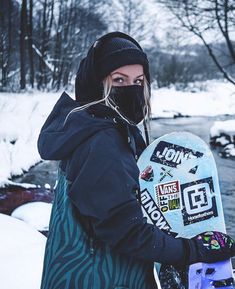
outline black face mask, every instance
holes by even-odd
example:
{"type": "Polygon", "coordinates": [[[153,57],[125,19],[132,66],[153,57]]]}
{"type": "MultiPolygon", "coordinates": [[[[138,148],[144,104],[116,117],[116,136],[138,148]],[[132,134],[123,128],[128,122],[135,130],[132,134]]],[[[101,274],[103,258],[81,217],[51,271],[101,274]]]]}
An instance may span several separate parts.
{"type": "Polygon", "coordinates": [[[112,87],[109,98],[114,102],[116,106],[118,106],[120,113],[133,123],[137,124],[144,119],[145,114],[144,113],[144,108],[145,104],[144,97],[144,93],[143,86],[137,85],[133,85],[129,86],[120,86],[112,87]]]}

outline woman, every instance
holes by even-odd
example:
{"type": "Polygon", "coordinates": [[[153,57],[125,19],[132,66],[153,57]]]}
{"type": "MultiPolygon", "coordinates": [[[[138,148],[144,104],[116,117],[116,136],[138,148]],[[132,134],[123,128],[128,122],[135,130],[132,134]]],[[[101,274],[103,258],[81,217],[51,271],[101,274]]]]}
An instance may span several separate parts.
{"type": "Polygon", "coordinates": [[[153,276],[153,262],[155,261],[180,267],[199,261],[212,262],[229,258],[235,253],[233,240],[226,235],[213,232],[209,239],[222,246],[215,251],[203,234],[190,240],[181,238],[175,239],[152,225],[148,224],[143,217],[138,196],[139,185],[138,180],[139,173],[136,161],[146,145],[136,125],[149,115],[149,69],[147,57],[137,42],[128,35],[118,32],[113,32],[102,37],[94,43],[81,63],[76,78],[76,102],[64,92],[57,102],[42,128],[38,142],[38,148],[42,159],[60,160],[57,184],[51,217],[45,255],[41,289],[61,289],[108,288],[151,289],[156,288],[153,276]]]}

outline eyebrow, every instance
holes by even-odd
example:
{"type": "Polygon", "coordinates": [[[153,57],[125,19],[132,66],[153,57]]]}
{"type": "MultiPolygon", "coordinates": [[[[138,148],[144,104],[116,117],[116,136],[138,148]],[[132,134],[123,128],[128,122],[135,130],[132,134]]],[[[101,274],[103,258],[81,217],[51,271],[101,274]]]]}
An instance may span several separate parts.
{"type": "MultiPolygon", "coordinates": [[[[129,76],[123,73],[117,71],[112,73],[111,72],[111,76],[115,74],[119,74],[125,76],[125,77],[129,77],[129,76]]],[[[140,75],[135,77],[136,78],[138,78],[145,75],[143,74],[140,75]]]]}

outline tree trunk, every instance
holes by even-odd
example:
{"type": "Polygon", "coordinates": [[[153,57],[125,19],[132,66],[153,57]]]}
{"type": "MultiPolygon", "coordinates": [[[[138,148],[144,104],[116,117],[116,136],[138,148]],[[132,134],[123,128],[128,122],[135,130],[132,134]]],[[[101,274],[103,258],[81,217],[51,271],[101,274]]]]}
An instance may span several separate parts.
{"type": "Polygon", "coordinates": [[[34,86],[34,66],[33,49],[33,0],[30,0],[29,5],[29,11],[28,28],[28,46],[29,58],[30,76],[30,82],[32,89],[34,86]]]}
{"type": "Polygon", "coordinates": [[[47,33],[46,28],[47,21],[46,17],[47,5],[47,0],[44,0],[43,7],[43,11],[42,28],[42,33],[41,44],[40,49],[41,55],[39,63],[39,77],[38,88],[41,89],[45,89],[46,83],[46,67],[45,63],[46,49],[46,37],[47,33]]]}
{"type": "MultiPolygon", "coordinates": [[[[4,84],[4,71],[3,73],[4,67],[4,13],[0,13],[0,63],[1,75],[1,79],[0,83],[1,91],[3,90],[4,84]]],[[[3,10],[3,4],[4,3],[0,2],[0,8],[2,12],[3,10]]]]}
{"type": "Polygon", "coordinates": [[[25,66],[26,58],[26,52],[25,54],[26,46],[26,39],[27,31],[26,33],[27,21],[27,2],[26,0],[22,0],[21,12],[20,31],[20,87],[21,89],[25,89],[26,85],[26,64],[25,66]]]}
{"type": "Polygon", "coordinates": [[[57,27],[56,35],[54,47],[54,55],[53,57],[55,62],[52,77],[52,87],[53,89],[58,86],[57,83],[58,79],[58,75],[59,69],[61,62],[61,45],[62,43],[61,36],[62,24],[61,26],[62,20],[62,0],[61,0],[59,10],[58,22],[57,27]]]}
{"type": "Polygon", "coordinates": [[[12,2],[13,1],[9,0],[8,5],[9,5],[8,8],[8,41],[7,56],[6,63],[5,80],[5,86],[7,86],[9,82],[8,75],[8,74],[10,70],[11,59],[12,51],[12,2]]]}

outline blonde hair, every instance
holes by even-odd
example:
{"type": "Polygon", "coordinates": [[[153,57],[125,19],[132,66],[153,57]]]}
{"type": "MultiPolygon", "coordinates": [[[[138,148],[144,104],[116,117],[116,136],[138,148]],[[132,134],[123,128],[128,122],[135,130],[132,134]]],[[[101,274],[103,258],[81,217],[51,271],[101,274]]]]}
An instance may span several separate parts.
{"type": "MultiPolygon", "coordinates": [[[[103,80],[103,85],[104,89],[103,94],[103,98],[99,100],[95,101],[93,101],[84,105],[77,107],[71,110],[66,117],[66,118],[64,122],[64,125],[67,120],[69,116],[71,113],[81,111],[93,105],[104,102],[105,104],[106,105],[110,107],[117,112],[119,116],[130,124],[130,122],[119,110],[118,106],[109,97],[112,87],[112,79],[110,75],[103,80]]],[[[143,85],[144,89],[144,98],[145,102],[144,109],[143,107],[145,117],[144,120],[147,124],[149,132],[150,130],[150,116],[151,112],[150,99],[150,91],[148,82],[145,76],[144,77],[143,85]]]]}

